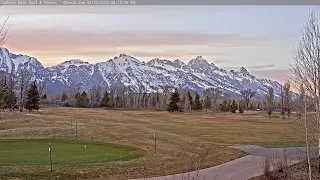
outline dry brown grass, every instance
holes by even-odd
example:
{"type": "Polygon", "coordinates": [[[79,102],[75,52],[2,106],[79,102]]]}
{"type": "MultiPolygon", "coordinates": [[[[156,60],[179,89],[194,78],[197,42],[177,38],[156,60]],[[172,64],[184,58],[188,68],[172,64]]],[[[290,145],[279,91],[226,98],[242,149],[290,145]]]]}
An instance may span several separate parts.
{"type": "Polygon", "coordinates": [[[64,179],[77,178],[124,179],[172,174],[196,169],[195,165],[189,159],[200,162],[202,168],[216,165],[244,156],[244,153],[229,147],[235,145],[250,144],[268,146],[296,145],[304,142],[300,135],[295,132],[296,125],[294,120],[283,120],[276,118],[269,120],[265,112],[248,112],[244,114],[219,113],[215,114],[195,113],[172,113],[156,111],[136,111],[68,108],[45,108],[40,111],[30,114],[25,112],[3,113],[0,125],[0,139],[32,139],[43,138],[76,139],[75,120],[78,126],[77,135],[78,139],[124,144],[144,149],[147,153],[144,158],[126,162],[119,162],[99,164],[80,164],[72,166],[60,165],[55,165],[55,173],[49,174],[47,166],[10,166],[0,167],[0,178],[10,177],[30,177],[64,179]],[[154,154],[154,147],[153,134],[157,134],[157,155],[154,154]],[[73,122],[71,127],[71,117],[73,122]]]}

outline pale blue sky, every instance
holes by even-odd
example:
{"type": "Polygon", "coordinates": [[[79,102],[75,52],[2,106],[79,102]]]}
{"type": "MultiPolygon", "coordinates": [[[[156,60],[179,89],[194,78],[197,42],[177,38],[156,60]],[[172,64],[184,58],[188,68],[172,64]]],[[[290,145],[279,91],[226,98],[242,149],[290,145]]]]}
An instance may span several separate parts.
{"type": "Polygon", "coordinates": [[[1,11],[2,18],[11,13],[11,15],[7,25],[10,29],[11,36],[6,45],[15,53],[29,54],[39,59],[45,67],[73,58],[79,58],[92,63],[104,61],[124,52],[144,61],[148,61],[153,58],[180,59],[186,62],[198,55],[203,55],[204,58],[222,68],[238,68],[242,66],[247,67],[249,71],[259,76],[275,79],[279,76],[288,74],[289,63],[293,56],[294,47],[299,39],[310,10],[315,10],[318,16],[320,8],[309,6],[119,6],[72,6],[2,6],[1,11]]]}

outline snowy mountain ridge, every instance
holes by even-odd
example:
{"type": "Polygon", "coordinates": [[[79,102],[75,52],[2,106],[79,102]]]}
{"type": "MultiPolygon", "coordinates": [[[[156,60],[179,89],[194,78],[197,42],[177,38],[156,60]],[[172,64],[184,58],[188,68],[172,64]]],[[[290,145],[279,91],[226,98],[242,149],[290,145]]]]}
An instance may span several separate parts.
{"type": "Polygon", "coordinates": [[[18,77],[21,70],[26,69],[31,75],[33,80],[42,81],[46,82],[47,89],[48,93],[60,92],[67,89],[70,86],[79,85],[82,90],[87,90],[94,86],[99,85],[107,88],[113,86],[127,86],[134,91],[151,92],[162,91],[165,89],[179,88],[190,89],[197,91],[201,94],[205,88],[218,88],[226,95],[232,96],[239,95],[242,90],[247,89],[251,89],[257,92],[257,96],[263,97],[266,92],[268,87],[272,87],[278,96],[282,85],[275,81],[259,78],[252,75],[243,67],[236,71],[232,70],[228,72],[209,62],[201,56],[191,59],[187,64],[177,59],[173,61],[155,58],[146,63],[124,53],[109,60],[93,64],[88,63],[78,59],[68,60],[54,66],[45,68],[36,58],[24,55],[17,55],[10,52],[5,48],[0,48],[0,71],[18,77]]]}

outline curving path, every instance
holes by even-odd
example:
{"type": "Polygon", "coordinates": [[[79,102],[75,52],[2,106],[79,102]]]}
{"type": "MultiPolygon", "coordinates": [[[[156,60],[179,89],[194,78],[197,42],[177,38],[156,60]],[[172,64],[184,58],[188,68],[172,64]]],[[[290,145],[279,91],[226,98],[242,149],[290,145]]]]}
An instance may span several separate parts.
{"type": "MultiPolygon", "coordinates": [[[[232,147],[238,149],[247,153],[248,155],[244,157],[216,166],[196,171],[180,174],[159,177],[147,178],[142,180],[246,180],[253,177],[263,174],[263,163],[266,156],[271,157],[271,161],[275,163],[280,160],[284,153],[284,148],[266,148],[255,146],[249,145],[251,146],[234,146],[232,147]]],[[[285,149],[288,159],[288,164],[293,164],[301,161],[306,160],[306,149],[303,147],[290,147],[285,149]]],[[[316,152],[316,148],[312,148],[312,152],[316,152]]]]}

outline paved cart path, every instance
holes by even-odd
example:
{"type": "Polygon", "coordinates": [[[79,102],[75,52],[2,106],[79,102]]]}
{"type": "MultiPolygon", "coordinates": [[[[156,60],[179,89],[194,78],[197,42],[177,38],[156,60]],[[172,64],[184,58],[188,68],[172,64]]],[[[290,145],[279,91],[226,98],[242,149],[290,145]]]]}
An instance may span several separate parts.
{"type": "MultiPolygon", "coordinates": [[[[247,153],[248,155],[238,159],[216,166],[204,169],[198,171],[194,171],[186,173],[173,175],[159,177],[145,178],[142,180],[246,180],[253,177],[263,174],[263,163],[266,156],[271,156],[272,161],[274,162],[282,158],[284,153],[284,148],[265,148],[257,146],[249,146],[234,146],[232,147],[238,149],[247,153]]],[[[301,161],[306,160],[306,152],[305,148],[301,147],[290,147],[285,149],[285,153],[287,154],[289,164],[293,164],[301,161]]]]}

